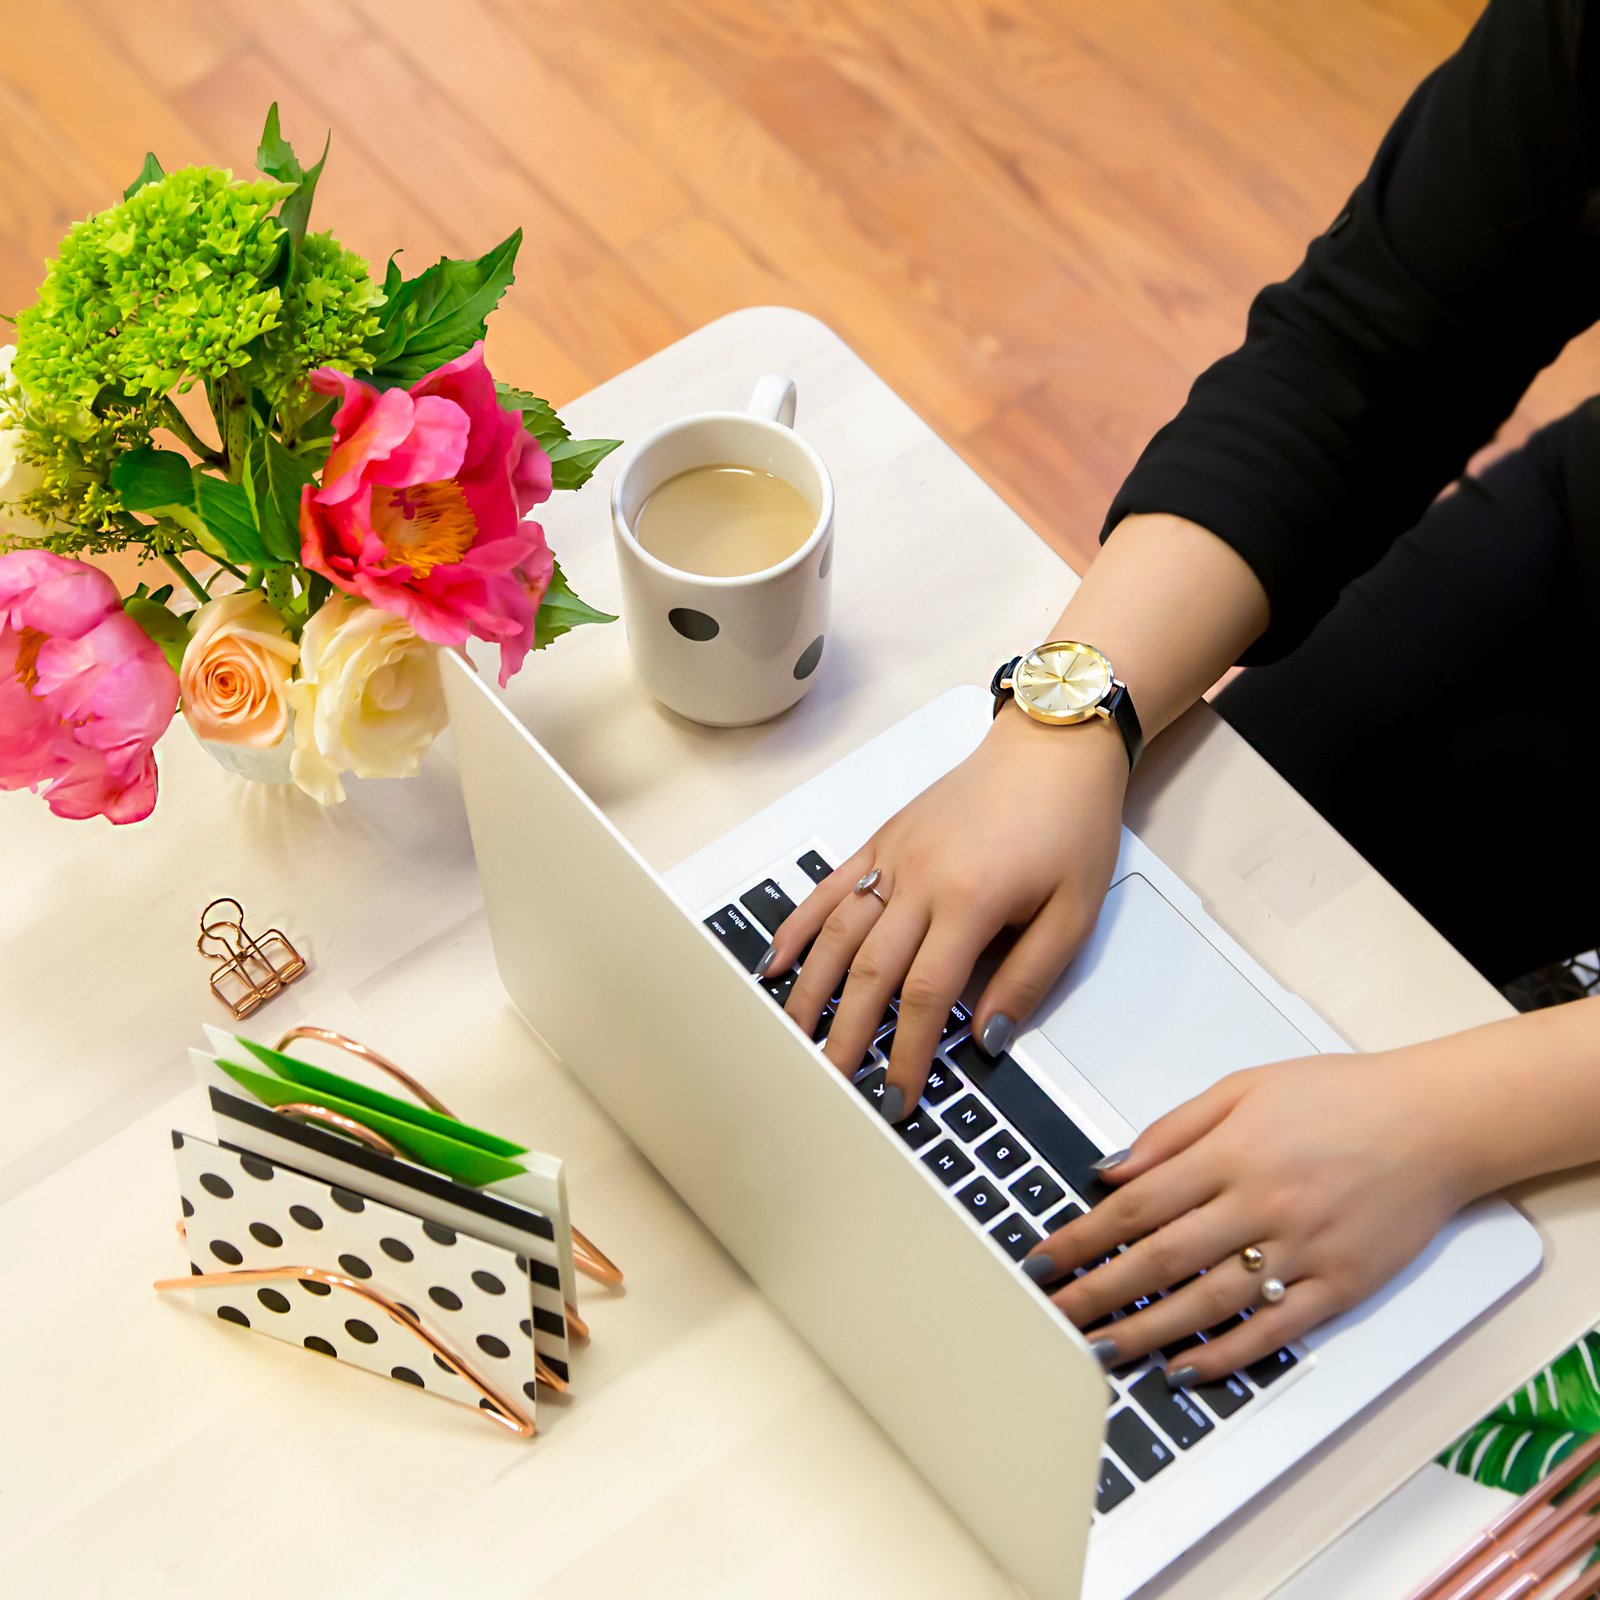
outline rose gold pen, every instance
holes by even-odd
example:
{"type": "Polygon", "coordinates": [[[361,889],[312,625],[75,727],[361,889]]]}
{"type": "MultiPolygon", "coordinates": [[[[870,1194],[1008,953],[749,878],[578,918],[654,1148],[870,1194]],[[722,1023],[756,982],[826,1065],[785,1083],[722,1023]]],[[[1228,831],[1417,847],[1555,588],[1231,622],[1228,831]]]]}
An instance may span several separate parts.
{"type": "MultiPolygon", "coordinates": [[[[1600,1563],[1596,1563],[1555,1594],[1549,1597],[1549,1600],[1593,1600],[1600,1592],[1600,1563]]],[[[1536,1594],[1535,1600],[1542,1600],[1536,1594]]],[[[1596,1536],[1600,1536],[1599,1529],[1596,1536]]]]}
{"type": "Polygon", "coordinates": [[[1410,1593],[1406,1600],[1464,1600],[1481,1593],[1486,1582],[1509,1571],[1519,1548],[1565,1510],[1549,1504],[1600,1458],[1600,1434],[1596,1435],[1566,1458],[1560,1466],[1520,1498],[1507,1511],[1441,1569],[1410,1593]]]}
{"type": "Polygon", "coordinates": [[[1594,1505],[1600,1502],[1600,1482],[1586,1489],[1581,1498],[1589,1503],[1581,1508],[1576,1498],[1566,1506],[1573,1518],[1570,1525],[1564,1523],[1542,1542],[1536,1560],[1530,1559],[1506,1587],[1495,1592],[1493,1600],[1531,1600],[1535,1593],[1558,1574],[1580,1553],[1600,1540],[1600,1530],[1590,1513],[1594,1505]]]}

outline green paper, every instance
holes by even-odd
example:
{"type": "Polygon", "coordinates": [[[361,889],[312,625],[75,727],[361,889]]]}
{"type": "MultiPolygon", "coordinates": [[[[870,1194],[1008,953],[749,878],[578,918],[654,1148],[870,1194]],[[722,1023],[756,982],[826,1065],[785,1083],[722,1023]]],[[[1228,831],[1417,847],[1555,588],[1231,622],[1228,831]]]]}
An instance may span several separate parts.
{"type": "Polygon", "coordinates": [[[526,1154],[528,1148],[408,1100],[403,1100],[243,1037],[234,1040],[278,1076],[302,1087],[337,1097],[459,1143],[465,1143],[499,1156],[514,1157],[526,1154]]]}
{"type": "Polygon", "coordinates": [[[218,1060],[219,1068],[267,1106],[275,1108],[291,1102],[312,1103],[360,1123],[390,1141],[405,1158],[439,1172],[467,1186],[477,1188],[522,1175],[525,1169],[517,1162],[364,1105],[274,1076],[218,1060]]]}

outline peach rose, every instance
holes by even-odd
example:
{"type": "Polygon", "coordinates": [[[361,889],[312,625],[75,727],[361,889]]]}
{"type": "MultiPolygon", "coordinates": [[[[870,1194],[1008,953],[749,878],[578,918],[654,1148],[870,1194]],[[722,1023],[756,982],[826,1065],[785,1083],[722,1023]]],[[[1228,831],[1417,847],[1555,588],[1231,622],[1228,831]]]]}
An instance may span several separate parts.
{"type": "Polygon", "coordinates": [[[195,613],[180,672],[183,713],[194,731],[201,739],[266,749],[281,741],[288,729],[288,684],[300,652],[282,617],[259,590],[248,589],[211,600],[195,613]]]}

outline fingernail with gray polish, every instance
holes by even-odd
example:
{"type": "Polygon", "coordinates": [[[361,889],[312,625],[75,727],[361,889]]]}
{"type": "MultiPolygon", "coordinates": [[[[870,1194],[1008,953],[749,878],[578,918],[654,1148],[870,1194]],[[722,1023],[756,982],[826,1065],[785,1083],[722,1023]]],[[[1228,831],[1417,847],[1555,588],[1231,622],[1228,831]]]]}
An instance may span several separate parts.
{"type": "Polygon", "coordinates": [[[1058,1270],[1048,1257],[1040,1256],[1029,1256],[1022,1261],[1022,1269],[1036,1284],[1045,1285],[1059,1275],[1058,1270]]]}
{"type": "Polygon", "coordinates": [[[997,1012],[988,1019],[981,1029],[978,1042],[983,1052],[991,1057],[1001,1055],[1009,1046],[1015,1034],[1015,1025],[1012,1019],[1003,1013],[997,1012]]]}
{"type": "Polygon", "coordinates": [[[1168,1369],[1165,1374],[1168,1387],[1174,1389],[1185,1388],[1196,1382],[1199,1378],[1198,1370],[1190,1364],[1168,1369]]]}
{"type": "Polygon", "coordinates": [[[903,1118],[905,1111],[905,1097],[903,1092],[898,1086],[888,1085],[879,1103],[879,1110],[884,1119],[892,1124],[897,1123],[903,1118]]]}
{"type": "Polygon", "coordinates": [[[754,972],[758,978],[765,977],[773,961],[776,946],[769,944],[756,965],[754,972]]]}
{"type": "Polygon", "coordinates": [[[1089,1348],[1104,1370],[1108,1370],[1117,1364],[1117,1347],[1115,1341],[1108,1338],[1103,1338],[1092,1341],[1089,1348]]]}
{"type": "Polygon", "coordinates": [[[1106,1154],[1091,1164],[1093,1169],[1098,1172],[1106,1172],[1118,1166],[1128,1159],[1131,1154],[1131,1148],[1124,1148],[1106,1154]]]}

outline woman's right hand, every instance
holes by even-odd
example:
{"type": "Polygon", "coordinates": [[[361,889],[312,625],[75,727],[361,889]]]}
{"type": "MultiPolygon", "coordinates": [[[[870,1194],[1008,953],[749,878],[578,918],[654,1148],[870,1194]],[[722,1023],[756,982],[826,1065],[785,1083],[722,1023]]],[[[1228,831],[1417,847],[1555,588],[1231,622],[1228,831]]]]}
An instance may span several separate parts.
{"type": "Polygon", "coordinates": [[[1115,864],[1128,765],[1120,734],[1104,720],[1064,729],[1035,724],[1014,706],[1004,709],[975,753],[913,800],[816,888],[779,928],[762,972],[780,973],[805,960],[786,1005],[790,1015],[809,1035],[848,971],[824,1052],[848,1076],[858,1071],[891,996],[899,995],[899,1013],[880,1110],[896,1122],[918,1103],[947,1018],[986,946],[1007,928],[1019,934],[977,1001],[973,1032],[985,1052],[998,1055],[1048,991],[1094,924],[1115,864]],[[853,892],[859,879],[876,867],[878,897],[853,892]]]}

